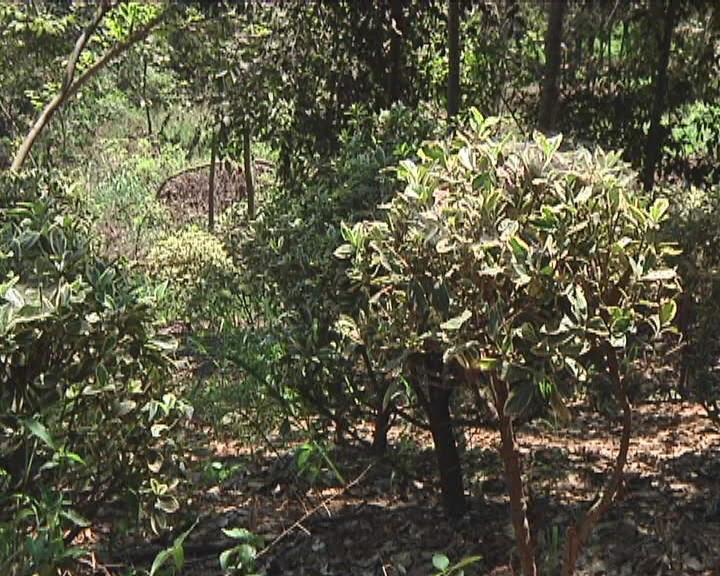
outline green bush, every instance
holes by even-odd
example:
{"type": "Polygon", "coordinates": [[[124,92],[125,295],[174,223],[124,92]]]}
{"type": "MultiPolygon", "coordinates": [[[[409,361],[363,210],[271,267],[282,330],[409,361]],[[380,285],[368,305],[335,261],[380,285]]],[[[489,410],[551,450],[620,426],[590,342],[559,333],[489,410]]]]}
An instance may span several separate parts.
{"type": "MultiPolygon", "coordinates": [[[[336,253],[353,261],[350,277],[355,284],[354,295],[362,304],[352,329],[386,365],[400,365],[427,409],[436,442],[443,486],[446,478],[433,420],[438,389],[450,388],[449,371],[460,366],[466,383],[481,384],[491,393],[498,415],[514,525],[525,573],[536,573],[528,564],[536,562],[527,531],[520,463],[512,424],[541,395],[563,420],[571,415],[563,400],[575,391],[599,384],[612,390],[621,409],[623,425],[616,470],[596,508],[574,526],[568,541],[570,572],[589,530],[616,496],[630,438],[632,420],[626,380],[636,362],[651,358],[657,337],[672,330],[679,281],[666,259],[678,249],[661,241],[658,226],[667,218],[668,200],[651,202],[641,194],[633,174],[616,153],[559,150],[561,139],[538,135],[528,144],[498,119],[484,119],[476,111],[469,129],[448,141],[428,143],[419,151],[419,160],[400,161],[398,176],[404,186],[385,207],[385,217],[344,227],[345,244],[336,253]]],[[[446,500],[451,513],[462,506],[446,500]]]]}
{"type": "Polygon", "coordinates": [[[671,225],[667,235],[678,240],[683,250],[683,254],[678,263],[685,290],[680,308],[678,322],[685,339],[681,364],[680,383],[685,393],[702,401],[713,419],[720,422],[720,335],[717,328],[720,323],[720,186],[703,188],[693,187],[687,190],[676,190],[673,196],[671,225]]]}
{"type": "Polygon", "coordinates": [[[152,301],[142,297],[123,267],[97,260],[89,246],[86,223],[68,213],[60,200],[64,191],[56,184],[45,185],[42,181],[2,177],[3,198],[25,197],[25,201],[3,202],[0,210],[0,357],[0,564],[2,573],[25,565],[31,572],[50,568],[75,552],[67,550],[66,530],[89,524],[102,505],[113,501],[124,505],[126,515],[148,519],[155,530],[164,527],[167,515],[180,508],[174,493],[180,461],[171,428],[191,410],[165,386],[171,342],[157,334],[152,301]]]}
{"type": "Polygon", "coordinates": [[[233,326],[239,323],[240,307],[236,300],[240,295],[236,269],[222,242],[214,235],[195,226],[167,234],[159,239],[148,255],[146,264],[148,272],[152,278],[166,283],[167,289],[163,303],[167,320],[180,319],[207,327],[229,320],[233,326]]]}
{"type": "Polygon", "coordinates": [[[334,422],[341,434],[368,399],[356,400],[353,396],[362,397],[367,380],[365,369],[355,354],[348,354],[336,323],[342,310],[353,307],[346,290],[345,265],[334,258],[333,253],[341,239],[340,221],[366,218],[374,213],[376,205],[389,197],[394,185],[394,175],[385,170],[413,151],[424,138],[438,130],[433,111],[422,108],[416,111],[398,105],[375,116],[358,107],[353,109],[348,128],[342,133],[340,153],[325,162],[314,162],[305,180],[296,187],[276,189],[271,193],[264,210],[249,228],[245,222],[237,223],[230,236],[229,245],[248,290],[258,304],[268,335],[284,353],[281,361],[274,364],[276,382],[282,382],[288,398],[334,422]]]}

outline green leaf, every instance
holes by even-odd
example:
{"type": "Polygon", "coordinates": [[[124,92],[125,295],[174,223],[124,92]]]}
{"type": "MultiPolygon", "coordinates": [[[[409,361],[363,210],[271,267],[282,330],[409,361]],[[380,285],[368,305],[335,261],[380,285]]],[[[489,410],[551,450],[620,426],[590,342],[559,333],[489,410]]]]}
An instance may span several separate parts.
{"type": "Polygon", "coordinates": [[[578,322],[583,323],[587,320],[588,306],[584,292],[581,286],[576,285],[573,290],[568,294],[568,298],[571,304],[573,315],[578,322]]]}
{"type": "Polygon", "coordinates": [[[91,525],[91,522],[82,516],[78,513],[71,509],[66,509],[61,512],[61,515],[72,522],[74,524],[79,527],[87,527],[91,525]]]}
{"type": "Polygon", "coordinates": [[[527,243],[523,239],[518,236],[512,236],[509,240],[511,247],[516,259],[523,261],[526,259],[530,249],[527,243]]]}
{"type": "Polygon", "coordinates": [[[155,507],[159,509],[168,514],[174,514],[178,510],[180,506],[178,501],[175,497],[169,496],[162,496],[156,501],[155,507]]]}
{"type": "Polygon", "coordinates": [[[475,170],[473,154],[471,149],[467,147],[463,147],[458,153],[458,157],[462,165],[466,170],[471,171],[475,170]]]}
{"type": "Polygon", "coordinates": [[[74,452],[73,452],[63,450],[59,453],[62,457],[74,462],[82,465],[86,465],[85,461],[81,456],[74,452]]]}
{"type": "Polygon", "coordinates": [[[578,204],[582,204],[589,200],[592,195],[593,187],[589,185],[582,187],[580,191],[575,198],[575,202],[578,204]]]}
{"type": "Polygon", "coordinates": [[[675,317],[677,312],[677,304],[673,299],[668,301],[664,302],[660,305],[659,313],[660,325],[664,327],[670,324],[675,317]]]}
{"type": "Polygon", "coordinates": [[[182,569],[184,562],[184,549],[182,545],[178,545],[173,547],[173,558],[175,567],[178,572],[182,569]]]}
{"type": "Polygon", "coordinates": [[[355,252],[355,250],[351,244],[347,243],[341,245],[334,251],[333,255],[337,258],[342,260],[346,260],[351,258],[355,252]]]}
{"type": "Polygon", "coordinates": [[[450,252],[454,249],[454,245],[449,238],[442,238],[436,243],[435,247],[436,251],[440,254],[445,254],[450,252]]]}
{"type": "Polygon", "coordinates": [[[442,554],[434,554],[432,558],[432,563],[434,567],[438,570],[443,571],[449,567],[450,563],[449,559],[446,555],[442,554]]]}
{"type": "Polygon", "coordinates": [[[137,407],[137,403],[135,401],[127,399],[116,403],[115,408],[116,414],[119,418],[125,416],[131,412],[137,407]]]}
{"type": "Polygon", "coordinates": [[[341,314],[336,323],[336,328],[342,335],[350,340],[355,344],[361,345],[363,342],[357,324],[353,318],[345,314],[341,314]]]}
{"type": "Polygon", "coordinates": [[[22,421],[23,426],[33,435],[39,439],[51,449],[56,450],[55,444],[49,432],[44,424],[36,420],[30,419],[26,419],[22,421]]]}
{"type": "Polygon", "coordinates": [[[249,567],[252,561],[256,558],[257,552],[255,547],[249,544],[240,544],[237,548],[240,559],[243,565],[249,567]]]}
{"type": "Polygon", "coordinates": [[[462,571],[462,569],[478,562],[482,559],[482,556],[478,555],[474,556],[470,556],[465,558],[453,565],[452,570],[455,571],[462,571]]]}
{"type": "Polygon", "coordinates": [[[221,570],[225,571],[229,570],[234,567],[230,565],[230,560],[234,555],[236,551],[235,547],[223,551],[220,555],[219,559],[221,570]]]}
{"type": "Polygon", "coordinates": [[[150,572],[150,576],[155,576],[158,572],[165,564],[172,555],[172,547],[161,551],[157,554],[152,564],[150,572]]]}
{"type": "Polygon", "coordinates": [[[398,391],[400,386],[398,382],[394,379],[387,387],[383,399],[382,408],[383,412],[387,410],[396,394],[398,391]]]}
{"type": "Polygon", "coordinates": [[[156,556],[151,567],[150,576],[155,576],[158,572],[167,562],[171,557],[178,572],[181,568],[184,561],[184,552],[182,549],[184,542],[187,537],[198,524],[197,518],[194,523],[184,532],[175,539],[173,543],[173,546],[159,552],[156,556]],[[178,560],[181,563],[178,565],[178,560]]]}
{"type": "Polygon", "coordinates": [[[483,372],[488,372],[496,369],[500,364],[500,360],[496,358],[484,357],[476,360],[471,361],[471,368],[483,372]]]}
{"type": "Polygon", "coordinates": [[[25,304],[25,300],[22,295],[16,288],[10,287],[5,293],[4,297],[6,301],[10,303],[13,307],[18,309],[22,308],[25,304]]]}
{"type": "Polygon", "coordinates": [[[469,310],[465,310],[459,315],[441,324],[440,328],[445,331],[456,331],[460,329],[466,321],[472,317],[472,312],[469,310]]]}

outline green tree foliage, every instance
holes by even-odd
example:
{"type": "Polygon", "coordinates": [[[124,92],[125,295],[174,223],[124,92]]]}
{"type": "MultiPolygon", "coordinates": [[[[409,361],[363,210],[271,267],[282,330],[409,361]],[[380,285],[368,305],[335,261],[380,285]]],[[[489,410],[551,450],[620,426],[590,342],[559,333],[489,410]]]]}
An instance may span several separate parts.
{"type": "Polygon", "coordinates": [[[498,414],[514,526],[525,574],[534,574],[534,553],[527,524],[519,458],[512,423],[529,407],[534,396],[542,395],[561,418],[569,415],[563,399],[590,386],[611,386],[625,415],[617,472],[611,475],[608,491],[569,534],[566,568],[571,575],[578,554],[597,518],[613,501],[627,453],[630,431],[630,408],[626,386],[627,375],[660,335],[669,330],[676,311],[675,295],[679,287],[675,270],[667,265],[666,257],[677,249],[662,242],[657,232],[666,215],[669,201],[662,199],[650,203],[638,192],[634,176],[616,154],[590,151],[560,152],[561,138],[548,139],[538,134],[530,144],[476,113],[469,129],[451,141],[428,143],[419,150],[419,162],[402,160],[397,173],[404,187],[390,202],[384,219],[357,223],[345,235],[349,242],[340,253],[353,257],[352,277],[362,304],[356,327],[375,354],[389,364],[401,364],[422,399],[432,405],[432,389],[449,385],[432,377],[427,361],[418,367],[417,357],[443,358],[432,370],[442,375],[453,362],[464,368],[467,383],[488,385],[498,414]]]}
{"type": "Polygon", "coordinates": [[[249,229],[241,222],[232,235],[231,253],[235,254],[249,290],[261,302],[268,302],[273,311],[267,327],[274,338],[280,340],[286,352],[283,362],[275,368],[280,371],[276,382],[282,382],[310,406],[335,422],[340,431],[352,422],[346,412],[357,402],[352,399],[352,389],[362,385],[354,368],[355,359],[344,354],[341,348],[341,336],[335,326],[341,310],[340,303],[348,297],[344,287],[344,266],[332,256],[341,238],[340,221],[355,219],[371,214],[378,202],[388,198],[393,188],[393,178],[384,170],[407,154],[436,128],[425,113],[414,113],[400,105],[376,116],[356,108],[348,128],[341,136],[342,152],[328,162],[318,166],[312,176],[304,182],[301,196],[297,190],[278,189],[267,201],[267,207],[249,229]]]}

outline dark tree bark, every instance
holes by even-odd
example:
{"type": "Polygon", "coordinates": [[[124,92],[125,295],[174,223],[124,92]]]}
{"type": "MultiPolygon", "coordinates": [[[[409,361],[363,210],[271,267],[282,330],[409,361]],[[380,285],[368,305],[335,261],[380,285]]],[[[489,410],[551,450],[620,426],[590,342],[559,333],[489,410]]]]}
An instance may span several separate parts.
{"type": "Polygon", "coordinates": [[[549,132],[553,130],[556,118],[559,95],[559,81],[562,58],[562,34],[563,22],[566,6],[566,0],[552,0],[549,5],[548,25],[545,37],[545,54],[546,66],[542,85],[538,124],[539,129],[544,132],[549,132]]]}
{"type": "Polygon", "coordinates": [[[250,220],[255,219],[255,192],[252,157],[251,142],[251,130],[249,122],[245,122],[243,133],[243,154],[245,181],[246,185],[247,205],[247,215],[250,220]]]}
{"type": "Polygon", "coordinates": [[[464,491],[461,462],[454,434],[449,404],[452,391],[451,387],[447,382],[443,382],[443,362],[441,353],[426,353],[424,359],[424,367],[426,378],[428,382],[428,396],[424,400],[433,439],[439,472],[441,490],[444,508],[448,516],[452,519],[460,518],[466,512],[466,503],[464,491]]]}
{"type": "Polygon", "coordinates": [[[218,141],[218,137],[217,132],[213,131],[211,146],[211,153],[209,177],[208,188],[208,229],[213,232],[214,226],[214,219],[215,181],[216,165],[218,141]]]}
{"type": "Polygon", "coordinates": [[[372,449],[373,453],[379,456],[384,455],[387,450],[388,442],[387,437],[392,409],[391,405],[384,406],[385,396],[387,389],[387,385],[380,382],[374,369],[366,347],[364,345],[360,351],[372,386],[376,402],[374,419],[372,449]]]}
{"type": "Polygon", "coordinates": [[[668,70],[672,40],[678,6],[678,0],[668,0],[664,14],[664,23],[662,35],[659,39],[659,51],[654,86],[654,97],[647,140],[645,159],[642,176],[643,184],[646,191],[651,191],[654,185],[655,174],[660,157],[664,136],[661,122],[666,106],[666,99],[668,88],[668,70]]]}
{"type": "Polygon", "coordinates": [[[402,99],[404,78],[403,69],[403,40],[402,35],[404,34],[405,22],[403,7],[403,0],[391,0],[390,9],[390,44],[389,57],[390,63],[387,80],[387,86],[388,106],[402,99]]]}
{"type": "Polygon", "coordinates": [[[142,91],[142,101],[146,116],[147,130],[147,137],[151,136],[153,132],[152,119],[151,115],[150,104],[147,98],[147,90],[148,68],[148,60],[146,56],[143,56],[142,60],[143,64],[142,91]]]}
{"type": "Polygon", "coordinates": [[[459,0],[448,0],[448,53],[449,57],[448,90],[448,118],[452,118],[458,114],[460,107],[460,44],[459,33],[460,15],[459,0]]]}

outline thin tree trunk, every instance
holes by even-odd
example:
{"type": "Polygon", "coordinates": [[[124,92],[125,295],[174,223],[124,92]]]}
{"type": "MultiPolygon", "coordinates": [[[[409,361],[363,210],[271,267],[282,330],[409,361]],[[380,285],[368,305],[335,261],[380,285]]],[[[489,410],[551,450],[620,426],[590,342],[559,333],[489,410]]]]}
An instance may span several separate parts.
{"type": "Polygon", "coordinates": [[[444,508],[450,519],[458,519],[465,513],[466,509],[461,463],[453,429],[449,405],[452,390],[450,386],[442,381],[443,363],[441,354],[429,353],[426,357],[426,372],[429,381],[428,404],[428,417],[435,448],[440,478],[440,482],[444,508]]]}
{"type": "Polygon", "coordinates": [[[153,128],[150,107],[147,97],[147,84],[148,66],[148,62],[147,58],[143,54],[143,68],[142,91],[142,98],[143,106],[145,110],[147,126],[147,133],[148,137],[152,135],[153,128]]]}
{"type": "MultiPolygon", "coordinates": [[[[622,64],[624,61],[626,49],[627,36],[628,32],[628,23],[627,19],[623,19],[622,28],[622,32],[620,46],[619,50],[618,61],[621,64],[615,69],[619,71],[623,68],[622,64]]],[[[621,76],[621,73],[617,74],[621,76]]]]}
{"type": "Polygon", "coordinates": [[[251,144],[251,131],[249,123],[246,120],[243,132],[243,149],[244,171],[246,184],[247,208],[248,219],[255,219],[255,191],[253,173],[253,168],[251,144]]]}
{"type": "Polygon", "coordinates": [[[538,123],[539,129],[544,132],[551,132],[554,128],[559,96],[559,79],[562,60],[562,34],[563,22],[566,5],[566,0],[554,0],[550,2],[547,31],[545,37],[545,55],[546,65],[542,87],[538,123]]]}
{"type": "Polygon", "coordinates": [[[509,395],[508,385],[504,382],[495,382],[493,387],[495,394],[501,437],[501,452],[510,499],[511,521],[513,528],[523,576],[537,576],[537,569],[533,541],[528,518],[527,502],[523,484],[521,459],[515,438],[511,416],[504,413],[504,407],[509,395]]]}
{"type": "Polygon", "coordinates": [[[592,33],[588,39],[588,47],[586,59],[587,61],[586,67],[587,81],[587,88],[588,92],[594,92],[594,86],[596,73],[595,58],[595,35],[592,33]]]}
{"type": "Polygon", "coordinates": [[[405,23],[403,8],[403,0],[391,0],[390,11],[391,22],[390,31],[390,48],[389,53],[390,65],[387,80],[387,85],[388,105],[391,105],[401,99],[403,91],[403,38],[405,23]]]}
{"type": "Polygon", "coordinates": [[[567,532],[565,554],[561,572],[561,576],[573,576],[582,548],[589,538],[594,528],[600,519],[607,511],[617,498],[621,487],[629,450],[632,427],[632,409],[624,381],[620,375],[618,359],[615,350],[609,347],[606,355],[609,374],[614,387],[614,392],[618,403],[622,408],[622,427],[619,450],[616,456],[615,463],[606,485],[600,493],[595,502],[583,516],[579,522],[569,528],[567,532]]]}
{"type": "Polygon", "coordinates": [[[501,115],[503,112],[503,105],[506,100],[506,78],[508,69],[509,49],[513,38],[515,34],[515,21],[518,9],[517,4],[517,0],[506,0],[505,13],[505,32],[503,36],[503,44],[502,48],[507,55],[503,62],[498,66],[498,70],[496,74],[497,83],[496,88],[497,92],[494,101],[494,115],[501,115]]]}
{"type": "Polygon", "coordinates": [[[459,0],[449,0],[448,7],[448,64],[449,68],[448,79],[448,106],[447,110],[449,120],[457,115],[460,108],[460,58],[459,19],[459,0]]]}
{"type": "Polygon", "coordinates": [[[208,189],[208,229],[212,232],[214,228],[214,218],[215,182],[216,164],[218,141],[218,136],[213,126],[213,132],[211,144],[211,152],[210,167],[208,189]]]}
{"type": "Polygon", "coordinates": [[[385,405],[385,395],[387,391],[387,385],[378,381],[377,374],[373,368],[371,360],[366,347],[362,345],[361,354],[366,367],[376,401],[373,432],[372,451],[377,455],[381,455],[385,454],[388,444],[388,440],[387,435],[392,408],[390,404],[385,405]]]}
{"type": "Polygon", "coordinates": [[[138,42],[144,40],[152,31],[169,13],[170,8],[164,10],[146,25],[129,36],[126,40],[115,45],[75,80],[74,76],[78,60],[91,35],[97,27],[104,16],[111,9],[124,0],[116,3],[103,0],[92,22],[78,39],[74,49],[70,56],[63,85],[58,93],[43,110],[26,136],[18,150],[11,166],[11,170],[19,171],[27,158],[35,142],[50,121],[56,111],[83,86],[113,59],[138,42]]]}
{"type": "Polygon", "coordinates": [[[678,0],[668,0],[667,8],[665,12],[663,34],[660,40],[658,61],[654,86],[654,98],[646,147],[645,162],[643,168],[643,184],[646,191],[653,190],[655,174],[661,153],[663,138],[662,116],[666,107],[666,99],[668,88],[668,70],[672,39],[678,5],[678,0]]]}

